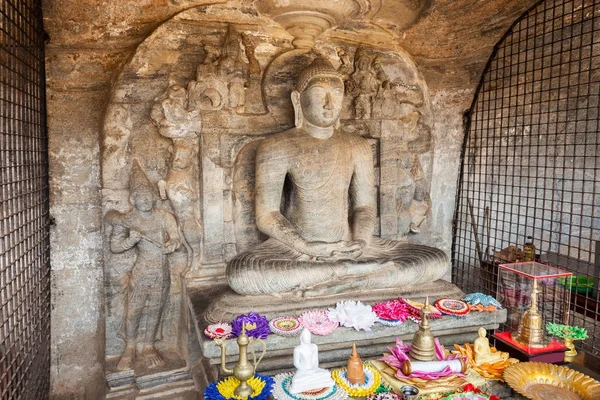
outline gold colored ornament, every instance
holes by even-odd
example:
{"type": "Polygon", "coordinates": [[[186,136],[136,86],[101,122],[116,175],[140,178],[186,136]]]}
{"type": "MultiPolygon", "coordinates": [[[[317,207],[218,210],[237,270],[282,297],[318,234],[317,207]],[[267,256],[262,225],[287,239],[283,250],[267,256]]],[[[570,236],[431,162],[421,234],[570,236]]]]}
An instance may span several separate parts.
{"type": "Polygon", "coordinates": [[[600,399],[600,383],[588,376],[566,367],[559,366],[552,364],[533,362],[524,362],[515,364],[507,368],[504,373],[504,379],[514,390],[529,398],[536,399],[593,400],[600,399]]]}
{"type": "Polygon", "coordinates": [[[516,341],[529,347],[540,348],[547,346],[549,342],[545,335],[545,325],[543,321],[543,317],[539,312],[537,303],[537,299],[539,292],[538,285],[538,281],[534,279],[533,282],[533,287],[531,295],[531,303],[529,309],[522,315],[517,332],[512,332],[511,337],[516,341]]]}
{"type": "Polygon", "coordinates": [[[436,359],[435,352],[435,338],[430,330],[429,319],[429,315],[431,312],[429,308],[429,301],[427,296],[425,305],[421,310],[421,321],[419,324],[419,330],[414,335],[409,354],[410,358],[419,361],[431,361],[436,359]]]}
{"type": "Polygon", "coordinates": [[[258,361],[254,360],[254,366],[248,361],[248,345],[252,342],[246,333],[246,326],[243,326],[241,334],[237,337],[237,343],[239,347],[239,358],[237,363],[232,370],[226,367],[226,345],[224,339],[215,339],[215,344],[219,346],[221,350],[221,369],[224,374],[229,375],[233,375],[238,381],[232,381],[231,385],[236,385],[234,392],[235,397],[246,398],[254,394],[255,390],[249,383],[254,377],[256,367],[263,357],[266,352],[266,345],[261,339],[252,339],[262,343],[263,351],[261,356],[258,361]]]}
{"type": "Polygon", "coordinates": [[[565,362],[572,362],[572,361],[577,354],[577,352],[574,343],[574,339],[572,338],[565,338],[564,340],[564,344],[569,350],[565,352],[565,362]]]}
{"type": "MultiPolygon", "coordinates": [[[[503,380],[503,373],[506,368],[511,365],[519,362],[517,359],[511,358],[498,362],[492,364],[484,363],[480,365],[476,365],[475,360],[475,354],[473,345],[465,342],[464,347],[456,344],[454,346],[456,350],[451,353],[467,358],[469,364],[472,369],[484,378],[494,380],[503,380]]],[[[498,352],[495,347],[491,347],[491,351],[494,353],[498,352]]]]}

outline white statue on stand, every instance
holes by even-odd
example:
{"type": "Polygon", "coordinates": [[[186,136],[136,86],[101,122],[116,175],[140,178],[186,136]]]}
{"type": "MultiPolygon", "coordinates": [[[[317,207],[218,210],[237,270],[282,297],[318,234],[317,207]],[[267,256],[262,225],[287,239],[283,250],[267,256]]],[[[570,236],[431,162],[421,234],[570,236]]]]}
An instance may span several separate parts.
{"type": "Polygon", "coordinates": [[[311,334],[309,330],[305,329],[301,332],[300,341],[302,343],[294,348],[293,358],[294,364],[297,370],[292,379],[292,383],[290,387],[290,392],[294,394],[317,389],[334,386],[334,382],[329,371],[318,367],[319,363],[318,356],[318,349],[317,345],[311,343],[311,334]]]}

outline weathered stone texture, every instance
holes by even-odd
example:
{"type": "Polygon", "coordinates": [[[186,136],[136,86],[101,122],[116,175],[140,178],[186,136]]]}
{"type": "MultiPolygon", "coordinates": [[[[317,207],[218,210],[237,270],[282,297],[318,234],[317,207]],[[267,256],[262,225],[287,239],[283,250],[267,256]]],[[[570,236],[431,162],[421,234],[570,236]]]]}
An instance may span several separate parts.
{"type": "MultiPolygon", "coordinates": [[[[44,5],[45,27],[51,37],[47,49],[48,111],[51,188],[51,212],[57,224],[52,229],[53,308],[52,313],[52,388],[54,398],[94,398],[102,395],[104,372],[104,292],[101,209],[123,208],[127,201],[128,151],[148,151],[145,143],[148,138],[157,157],[147,160],[152,179],[164,178],[167,168],[169,141],[160,137],[150,122],[149,102],[163,92],[170,82],[185,83],[194,78],[195,69],[203,57],[199,44],[220,38],[225,22],[234,22],[247,30],[256,30],[257,20],[263,25],[255,55],[263,70],[276,51],[291,48],[291,37],[273,22],[259,16],[251,1],[230,2],[227,6],[193,7],[222,1],[148,0],[144,1],[116,0],[101,2],[74,0],[45,0],[44,5]],[[114,164],[105,164],[115,173],[101,182],[101,151],[113,155],[114,164]],[[106,112],[110,94],[117,105],[106,112]],[[135,51],[146,54],[145,58],[133,58],[135,51]],[[120,73],[124,84],[113,86],[120,73]],[[189,10],[161,26],[173,16],[185,9],[189,10]],[[102,145],[102,130],[109,132],[102,145]],[[155,41],[143,41],[154,33],[155,41]],[[136,127],[135,138],[131,136],[132,127],[136,127]]],[[[318,39],[316,44],[331,58],[337,51],[327,42],[338,41],[357,44],[367,37],[372,47],[410,53],[430,91],[431,107],[428,112],[434,150],[429,156],[420,155],[422,164],[430,166],[432,205],[428,241],[449,250],[456,178],[462,133],[462,118],[492,48],[510,24],[535,1],[531,0],[460,1],[442,0],[432,5],[429,1],[413,2],[427,13],[408,20],[400,10],[411,2],[386,1],[368,11],[365,18],[374,20],[379,28],[364,22],[349,21],[318,39]],[[397,36],[390,42],[390,32],[397,36]]],[[[203,216],[215,219],[205,222],[205,260],[227,261],[237,252],[231,236],[248,227],[232,223],[239,211],[229,189],[239,183],[232,169],[242,146],[263,136],[266,123],[276,132],[286,128],[281,116],[267,122],[260,116],[246,120],[215,117],[215,124],[238,134],[255,128],[245,140],[230,142],[211,127],[205,130],[201,147],[203,182],[209,189],[203,203],[203,216]]],[[[384,200],[379,226],[383,232],[397,232],[397,218],[392,216],[394,193],[378,187],[384,200]]],[[[374,139],[374,149],[389,145],[381,125],[355,124],[356,132],[374,139]]],[[[207,263],[206,270],[207,281],[223,273],[222,263],[207,263]]],[[[381,176],[394,173],[382,162],[375,167],[381,176]]],[[[277,85],[276,75],[269,83],[277,85]]]]}
{"type": "Polygon", "coordinates": [[[103,297],[102,284],[103,274],[100,267],[102,260],[102,247],[100,199],[100,174],[98,130],[101,119],[104,95],[93,91],[70,93],[57,91],[48,87],[48,110],[51,208],[54,224],[51,231],[52,303],[52,322],[51,326],[52,348],[51,372],[55,396],[67,398],[85,393],[90,397],[103,393],[102,356],[103,309],[99,300],[103,297]]]}
{"type": "MultiPolygon", "coordinates": [[[[434,140],[436,147],[434,152],[433,169],[431,188],[432,208],[431,206],[432,222],[431,231],[437,235],[439,246],[449,254],[451,250],[452,240],[452,232],[451,227],[454,214],[456,195],[460,165],[460,157],[464,131],[463,122],[461,117],[468,108],[472,100],[472,91],[467,89],[463,90],[453,90],[449,89],[432,91],[432,108],[435,121],[434,140]]],[[[450,281],[450,276],[445,277],[450,281]]]]}

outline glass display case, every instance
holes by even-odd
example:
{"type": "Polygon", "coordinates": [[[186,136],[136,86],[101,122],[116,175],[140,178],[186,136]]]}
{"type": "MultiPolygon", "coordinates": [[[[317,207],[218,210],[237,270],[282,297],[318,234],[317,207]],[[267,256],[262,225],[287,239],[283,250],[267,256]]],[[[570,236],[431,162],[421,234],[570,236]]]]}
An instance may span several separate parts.
{"type": "Polygon", "coordinates": [[[536,262],[519,262],[499,265],[497,295],[499,300],[507,310],[506,331],[496,333],[497,347],[503,348],[517,358],[528,361],[562,362],[566,348],[563,344],[551,338],[546,335],[546,322],[568,323],[570,293],[564,283],[573,273],[547,265],[536,262]],[[522,354],[512,354],[516,352],[522,354]]]}

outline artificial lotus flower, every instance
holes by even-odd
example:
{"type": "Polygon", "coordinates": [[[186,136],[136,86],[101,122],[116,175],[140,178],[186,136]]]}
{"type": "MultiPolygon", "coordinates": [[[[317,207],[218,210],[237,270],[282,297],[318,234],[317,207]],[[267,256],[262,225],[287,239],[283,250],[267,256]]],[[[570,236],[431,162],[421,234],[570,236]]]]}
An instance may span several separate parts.
{"type": "Polygon", "coordinates": [[[378,319],[377,315],[373,310],[371,306],[363,304],[359,301],[345,301],[336,303],[336,308],[329,308],[328,316],[331,321],[337,322],[342,326],[351,327],[358,331],[361,330],[370,331],[371,328],[378,319]]]}

